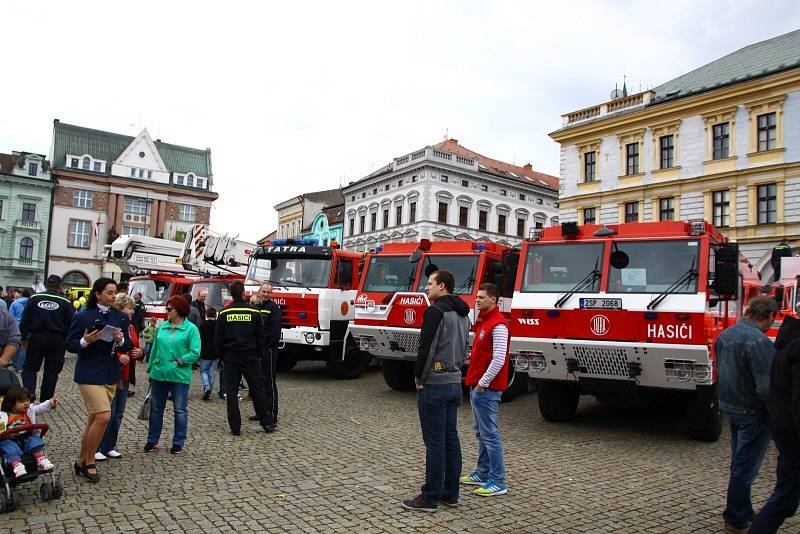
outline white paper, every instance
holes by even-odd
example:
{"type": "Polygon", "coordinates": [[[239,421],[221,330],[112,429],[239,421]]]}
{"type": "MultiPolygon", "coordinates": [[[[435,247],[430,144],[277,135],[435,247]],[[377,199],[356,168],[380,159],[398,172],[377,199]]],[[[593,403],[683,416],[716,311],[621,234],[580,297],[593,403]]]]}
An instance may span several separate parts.
{"type": "Polygon", "coordinates": [[[121,331],[120,328],[109,325],[106,325],[101,331],[100,339],[104,341],[111,342],[115,341],[115,333],[121,331]]]}
{"type": "Polygon", "coordinates": [[[647,284],[646,269],[642,268],[627,268],[622,270],[621,277],[623,286],[646,286],[647,284]]]}

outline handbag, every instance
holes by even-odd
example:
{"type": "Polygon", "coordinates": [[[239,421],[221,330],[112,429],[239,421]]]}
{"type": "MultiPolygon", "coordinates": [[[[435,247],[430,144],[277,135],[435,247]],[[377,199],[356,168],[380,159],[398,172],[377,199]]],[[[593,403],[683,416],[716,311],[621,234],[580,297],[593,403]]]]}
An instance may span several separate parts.
{"type": "Polygon", "coordinates": [[[150,417],[151,405],[151,390],[149,387],[137,416],[139,420],[149,421],[150,417]]]}

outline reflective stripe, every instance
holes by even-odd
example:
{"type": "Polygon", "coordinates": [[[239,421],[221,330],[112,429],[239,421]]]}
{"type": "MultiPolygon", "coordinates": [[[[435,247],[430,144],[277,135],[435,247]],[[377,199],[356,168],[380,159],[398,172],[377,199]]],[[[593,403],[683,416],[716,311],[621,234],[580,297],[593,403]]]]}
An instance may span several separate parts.
{"type": "Polygon", "coordinates": [[[225,313],[232,311],[248,312],[252,313],[256,311],[255,309],[251,308],[224,308],[220,313],[220,314],[225,313]]]}
{"type": "Polygon", "coordinates": [[[38,297],[45,298],[54,298],[63,300],[71,304],[71,301],[67,298],[58,295],[54,295],[45,293],[41,293],[32,296],[31,299],[38,297]]]}

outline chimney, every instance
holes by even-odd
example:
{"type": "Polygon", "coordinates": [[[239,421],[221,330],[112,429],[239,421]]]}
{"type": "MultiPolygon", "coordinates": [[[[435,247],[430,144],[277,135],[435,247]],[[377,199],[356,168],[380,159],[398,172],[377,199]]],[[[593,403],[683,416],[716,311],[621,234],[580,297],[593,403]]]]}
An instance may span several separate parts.
{"type": "Polygon", "coordinates": [[[60,119],[57,118],[53,120],[54,124],[60,123],[60,119]]]}
{"type": "Polygon", "coordinates": [[[532,171],[532,164],[530,163],[526,163],[523,168],[528,171],[532,171]]]}

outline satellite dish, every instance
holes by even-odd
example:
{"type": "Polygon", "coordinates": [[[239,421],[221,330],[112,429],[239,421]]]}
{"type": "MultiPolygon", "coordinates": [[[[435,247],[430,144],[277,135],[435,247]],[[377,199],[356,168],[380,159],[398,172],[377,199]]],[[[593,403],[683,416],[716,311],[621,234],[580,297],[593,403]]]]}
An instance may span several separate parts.
{"type": "Polygon", "coordinates": [[[610,94],[610,98],[611,100],[615,100],[621,98],[623,95],[623,91],[617,88],[615,88],[610,94]]]}

